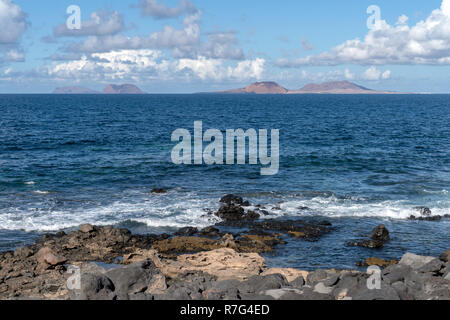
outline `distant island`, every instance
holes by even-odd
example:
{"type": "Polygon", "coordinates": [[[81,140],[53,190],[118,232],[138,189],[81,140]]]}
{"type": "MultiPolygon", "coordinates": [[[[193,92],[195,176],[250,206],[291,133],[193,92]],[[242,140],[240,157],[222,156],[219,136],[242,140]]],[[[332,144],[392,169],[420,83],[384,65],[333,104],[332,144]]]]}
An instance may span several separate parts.
{"type": "Polygon", "coordinates": [[[289,90],[281,86],[275,82],[256,82],[244,88],[214,92],[216,94],[399,94],[401,93],[390,91],[378,91],[366,88],[348,81],[337,81],[333,82],[327,82],[320,84],[309,84],[298,90],[289,90]]]}
{"type": "Polygon", "coordinates": [[[147,94],[136,86],[131,84],[127,84],[117,85],[111,84],[104,88],[102,92],[99,92],[88,88],[76,86],[70,87],[66,87],[58,88],[53,91],[53,94],[147,94]]]}
{"type": "MultiPolygon", "coordinates": [[[[388,91],[378,91],[367,88],[348,81],[341,81],[327,82],[320,84],[308,84],[297,90],[290,90],[283,87],[275,82],[268,81],[264,82],[256,82],[246,87],[224,91],[208,92],[208,94],[405,94],[400,92],[388,91]]],[[[57,88],[53,92],[53,94],[107,94],[111,95],[118,94],[147,94],[135,85],[129,84],[116,85],[110,84],[100,92],[87,88],[79,86],[57,88]]]]}

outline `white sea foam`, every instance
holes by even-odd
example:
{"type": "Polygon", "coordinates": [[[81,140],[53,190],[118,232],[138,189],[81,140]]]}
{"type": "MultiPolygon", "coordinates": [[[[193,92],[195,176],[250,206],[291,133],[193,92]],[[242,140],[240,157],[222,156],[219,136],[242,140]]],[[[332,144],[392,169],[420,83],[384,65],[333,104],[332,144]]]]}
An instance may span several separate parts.
{"type": "Polygon", "coordinates": [[[24,183],[26,185],[34,185],[37,183],[33,181],[29,181],[24,183]]]}
{"type": "MultiPolygon", "coordinates": [[[[40,201],[27,206],[18,206],[0,209],[0,228],[8,230],[43,231],[55,231],[78,226],[85,223],[89,223],[97,225],[112,225],[128,221],[132,221],[145,224],[149,227],[169,227],[178,228],[188,226],[192,226],[200,228],[214,224],[220,220],[213,215],[208,215],[205,209],[217,210],[220,205],[217,201],[219,197],[201,195],[175,190],[167,194],[150,196],[134,191],[118,197],[116,201],[108,203],[96,203],[91,200],[73,207],[47,205],[49,197],[41,197],[40,201]]],[[[263,199],[249,197],[250,202],[257,203],[263,201],[265,207],[270,215],[262,218],[270,218],[296,216],[353,217],[373,217],[391,219],[406,219],[419,213],[412,208],[419,205],[406,200],[372,201],[359,197],[338,198],[334,195],[322,195],[312,198],[308,198],[293,196],[275,196],[268,194],[263,199]]],[[[429,206],[434,215],[443,215],[450,214],[450,199],[432,202],[429,206]]],[[[49,193],[40,191],[43,195],[49,193]]]]}

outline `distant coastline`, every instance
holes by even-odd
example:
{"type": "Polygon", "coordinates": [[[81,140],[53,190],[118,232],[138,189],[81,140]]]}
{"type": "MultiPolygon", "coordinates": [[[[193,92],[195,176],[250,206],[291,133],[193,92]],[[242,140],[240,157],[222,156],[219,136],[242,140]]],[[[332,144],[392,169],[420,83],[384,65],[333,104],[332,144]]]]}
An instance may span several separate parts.
{"type": "MultiPolygon", "coordinates": [[[[271,94],[275,95],[296,94],[333,94],[342,95],[357,94],[386,95],[417,94],[428,94],[426,93],[413,93],[390,91],[379,91],[367,88],[348,81],[341,81],[327,82],[320,84],[311,83],[306,85],[300,89],[292,90],[286,88],[273,81],[266,81],[264,82],[256,82],[245,87],[236,89],[211,92],[201,92],[193,94],[271,94]]],[[[106,87],[100,92],[86,87],[78,86],[73,86],[57,88],[51,93],[55,94],[148,94],[135,85],[131,84],[125,84],[117,85],[111,84],[106,87]]]]}

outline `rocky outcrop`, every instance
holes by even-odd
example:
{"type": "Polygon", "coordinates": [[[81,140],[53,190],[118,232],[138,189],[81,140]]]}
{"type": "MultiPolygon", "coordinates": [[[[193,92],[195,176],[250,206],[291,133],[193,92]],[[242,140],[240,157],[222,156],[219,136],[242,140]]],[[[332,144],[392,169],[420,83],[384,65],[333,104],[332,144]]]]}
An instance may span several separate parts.
{"type": "Polygon", "coordinates": [[[358,247],[362,247],[374,249],[380,249],[384,247],[385,243],[386,243],[390,240],[390,236],[389,232],[385,226],[383,225],[378,225],[372,232],[370,236],[370,239],[364,239],[348,242],[348,245],[351,246],[358,247]]]}

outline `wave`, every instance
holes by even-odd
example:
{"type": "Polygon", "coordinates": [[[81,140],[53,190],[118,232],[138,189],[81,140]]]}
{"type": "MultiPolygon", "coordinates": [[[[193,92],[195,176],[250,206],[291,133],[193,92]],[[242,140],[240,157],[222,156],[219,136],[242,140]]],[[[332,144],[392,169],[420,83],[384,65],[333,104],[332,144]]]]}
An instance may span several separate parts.
{"type": "MultiPolygon", "coordinates": [[[[73,228],[85,223],[97,225],[121,225],[131,228],[140,228],[144,226],[151,228],[178,228],[189,226],[201,228],[209,226],[219,222],[219,218],[207,213],[218,209],[220,205],[219,201],[220,195],[207,195],[175,189],[164,195],[149,195],[140,191],[129,192],[114,201],[109,200],[97,201],[90,200],[82,201],[61,201],[56,194],[42,198],[26,205],[18,204],[14,206],[0,208],[0,229],[49,232],[73,228]]],[[[264,193],[249,193],[244,196],[254,204],[261,204],[269,214],[265,219],[288,217],[312,217],[316,216],[332,218],[358,218],[407,219],[412,215],[419,215],[413,207],[427,205],[431,210],[433,215],[442,215],[450,214],[450,199],[445,198],[431,203],[415,203],[408,200],[376,200],[364,197],[354,196],[346,196],[340,197],[330,192],[312,192],[284,194],[268,192],[264,193]]],[[[35,191],[34,193],[48,195],[49,191],[35,191]]],[[[249,210],[258,208],[251,206],[249,210]]]]}

